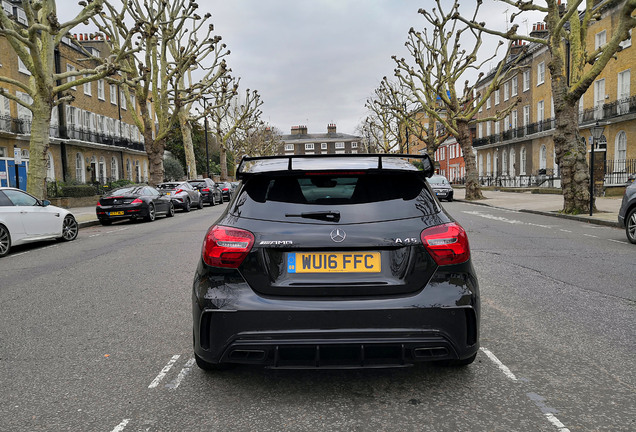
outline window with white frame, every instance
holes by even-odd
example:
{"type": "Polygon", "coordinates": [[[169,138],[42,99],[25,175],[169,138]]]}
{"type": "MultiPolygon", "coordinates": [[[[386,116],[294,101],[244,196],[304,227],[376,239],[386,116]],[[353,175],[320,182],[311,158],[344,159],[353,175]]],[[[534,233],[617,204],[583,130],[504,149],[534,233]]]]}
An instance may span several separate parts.
{"type": "Polygon", "coordinates": [[[621,131],[616,135],[615,154],[615,161],[625,161],[627,157],[626,149],[627,145],[626,131],[621,131]]]}
{"type": "MultiPolygon", "coordinates": [[[[75,72],[76,70],[76,68],[72,65],[71,64],[67,64],[66,66],[67,72],[75,72]]],[[[67,78],[67,82],[71,82],[76,80],[76,76],[70,76],[67,78]]],[[[76,90],[76,86],[72,86],[71,89],[72,90],[76,90]]]]}
{"type": "Polygon", "coordinates": [[[539,168],[544,171],[547,167],[547,149],[545,145],[542,145],[541,149],[540,150],[540,164],[539,168]]]}
{"type": "Polygon", "coordinates": [[[126,159],[126,171],[127,179],[131,181],[133,180],[133,176],[130,159],[126,159]]]}
{"type": "Polygon", "coordinates": [[[631,74],[629,68],[628,70],[618,73],[617,80],[617,95],[618,103],[617,110],[618,114],[625,114],[629,112],[630,86],[630,80],[631,74]]]}
{"type": "Polygon", "coordinates": [[[497,105],[500,103],[500,90],[498,89],[494,91],[494,104],[497,105]]]}
{"type": "Polygon", "coordinates": [[[518,75],[516,75],[512,78],[511,83],[511,94],[512,96],[516,96],[518,93],[518,75]]]}
{"type": "Polygon", "coordinates": [[[352,142],[351,144],[351,148],[353,149],[357,149],[358,147],[358,142],[352,142]]]}
{"type": "Polygon", "coordinates": [[[2,7],[4,10],[7,16],[9,16],[9,17],[13,15],[13,8],[12,4],[5,0],[2,0],[2,7]]]}
{"type": "Polygon", "coordinates": [[[18,55],[18,71],[22,73],[27,75],[31,75],[31,73],[26,66],[20,57],[18,55]]]}
{"type": "MultiPolygon", "coordinates": [[[[483,104],[482,106],[481,104],[478,110],[478,112],[482,112],[483,108],[483,104]]],[[[481,96],[479,96],[477,101],[478,103],[478,105],[481,101],[481,96]]]]}
{"type": "Polygon", "coordinates": [[[514,177],[516,176],[515,163],[515,156],[516,156],[514,148],[513,147],[510,151],[509,170],[509,175],[510,177],[514,177]]]}
{"type": "Polygon", "coordinates": [[[606,34],[607,36],[606,30],[601,31],[595,34],[595,50],[596,50],[602,47],[606,44],[606,34]]]}
{"type": "Polygon", "coordinates": [[[498,174],[498,168],[499,160],[499,156],[497,151],[495,151],[493,159],[493,175],[495,178],[498,174]]]}
{"type": "Polygon", "coordinates": [[[508,131],[510,128],[510,115],[508,115],[504,118],[503,123],[504,121],[504,132],[508,131]]]}
{"type": "Polygon", "coordinates": [[[490,121],[486,121],[486,136],[490,136],[491,134],[491,123],[490,121]]]}
{"type": "Polygon", "coordinates": [[[326,143],[321,143],[321,150],[327,150],[328,148],[328,144],[326,143]]]}
{"type": "Polygon", "coordinates": [[[491,100],[490,95],[486,101],[486,109],[490,109],[491,107],[491,100]]]}
{"type": "Polygon", "coordinates": [[[480,177],[483,176],[483,168],[484,170],[483,161],[483,156],[481,153],[478,158],[478,172],[480,177]]]}
{"type": "Polygon", "coordinates": [[[105,81],[102,79],[101,79],[97,81],[98,97],[98,99],[103,100],[105,100],[105,81]]]}
{"type": "Polygon", "coordinates": [[[544,120],[544,101],[542,100],[537,103],[537,121],[540,122],[544,120]]]}
{"type": "Polygon", "coordinates": [[[118,167],[118,165],[116,157],[112,156],[114,157],[111,157],[111,180],[119,180],[118,167]]]}
{"type": "Polygon", "coordinates": [[[123,90],[120,90],[120,103],[121,109],[126,110],[127,110],[127,104],[126,100],[125,93],[123,90]]]}
{"type": "Polygon", "coordinates": [[[486,169],[486,175],[489,176],[490,176],[492,171],[491,164],[492,166],[491,159],[491,154],[489,153],[487,154],[486,169]]]}
{"type": "Polygon", "coordinates": [[[110,103],[114,105],[117,105],[117,86],[113,84],[110,84],[110,103]]]}
{"type": "Polygon", "coordinates": [[[510,82],[506,82],[505,84],[504,82],[504,101],[506,101],[509,99],[510,95],[510,82]]]}
{"type": "Polygon", "coordinates": [[[495,126],[495,133],[496,135],[500,133],[500,121],[496,121],[494,122],[495,126]]]}
{"type": "Polygon", "coordinates": [[[54,160],[52,155],[50,151],[47,151],[47,160],[46,158],[47,164],[47,168],[46,179],[49,181],[55,180],[54,160]]]}
{"type": "Polygon", "coordinates": [[[523,108],[523,126],[528,126],[530,123],[530,105],[525,105],[523,108]]]}
{"type": "MultiPolygon", "coordinates": [[[[25,121],[30,122],[33,117],[32,111],[28,108],[20,104],[17,104],[17,110],[18,118],[25,121]]],[[[23,102],[28,105],[30,105],[34,102],[31,96],[24,92],[16,91],[16,96],[23,102]]]]}
{"type": "Polygon", "coordinates": [[[629,35],[628,39],[625,40],[620,43],[619,46],[623,49],[625,49],[631,46],[631,44],[632,30],[629,30],[629,35]]]}
{"type": "Polygon", "coordinates": [[[478,123],[477,127],[478,133],[478,138],[483,138],[483,132],[482,123],[478,123]]]}
{"type": "Polygon", "coordinates": [[[308,151],[313,151],[314,149],[314,143],[305,143],[305,149],[306,151],[310,150],[308,151]]]}
{"type": "Polygon", "coordinates": [[[294,144],[290,144],[289,143],[285,144],[284,149],[286,152],[293,151],[294,151],[294,144]]]}
{"type": "Polygon", "coordinates": [[[338,149],[344,149],[345,147],[345,143],[343,142],[336,142],[335,144],[335,148],[338,149]]]}
{"type": "MultiPolygon", "coordinates": [[[[6,97],[5,96],[0,94],[0,116],[9,117],[10,117],[10,100],[6,97]]],[[[0,121],[0,129],[6,129],[4,124],[0,121]]]]}
{"type": "Polygon", "coordinates": [[[520,174],[525,176],[526,172],[526,161],[527,157],[526,152],[526,148],[522,146],[520,154],[520,174]]]}
{"type": "Polygon", "coordinates": [[[131,108],[132,110],[136,110],[136,99],[134,94],[130,94],[131,104],[131,108]]]}
{"type": "Polygon", "coordinates": [[[517,122],[518,112],[517,110],[513,110],[511,114],[511,126],[510,124],[511,129],[515,130],[518,127],[517,122]]]}
{"type": "Polygon", "coordinates": [[[545,82],[545,62],[542,62],[537,65],[537,87],[545,82]]]}
{"type": "Polygon", "coordinates": [[[523,71],[523,90],[524,92],[529,90],[530,88],[530,78],[531,76],[529,68],[528,70],[523,71]]]}
{"type": "Polygon", "coordinates": [[[502,152],[502,175],[504,175],[508,174],[508,157],[507,152],[508,151],[504,150],[502,152]]]}
{"type": "Polygon", "coordinates": [[[82,183],[85,181],[84,164],[84,158],[82,154],[83,153],[78,152],[77,154],[76,152],[76,179],[77,181],[82,183]]]}
{"type": "MultiPolygon", "coordinates": [[[[90,96],[92,96],[92,89],[91,82],[87,82],[83,84],[84,94],[90,96]]],[[[84,75],[84,78],[87,78],[87,75],[84,75]]]]}

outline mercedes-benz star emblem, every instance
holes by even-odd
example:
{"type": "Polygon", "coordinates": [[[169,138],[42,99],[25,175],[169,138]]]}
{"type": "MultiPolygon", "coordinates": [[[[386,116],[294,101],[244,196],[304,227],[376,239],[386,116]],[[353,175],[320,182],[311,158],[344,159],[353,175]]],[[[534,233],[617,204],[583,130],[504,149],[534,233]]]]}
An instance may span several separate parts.
{"type": "Polygon", "coordinates": [[[346,234],[343,230],[338,229],[334,229],[330,234],[331,239],[335,242],[339,243],[345,240],[346,234]]]}

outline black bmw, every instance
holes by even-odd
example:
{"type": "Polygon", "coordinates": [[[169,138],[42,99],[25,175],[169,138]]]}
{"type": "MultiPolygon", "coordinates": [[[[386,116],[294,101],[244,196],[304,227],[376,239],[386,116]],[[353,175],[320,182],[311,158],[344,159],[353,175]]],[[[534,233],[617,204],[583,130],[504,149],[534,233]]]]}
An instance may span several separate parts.
{"type": "Polygon", "coordinates": [[[125,219],[144,219],[147,221],[154,221],[157,215],[165,215],[169,217],[175,216],[174,205],[170,197],[164,196],[154,188],[150,186],[139,185],[135,185],[112,190],[106,195],[99,200],[96,206],[96,214],[101,225],[110,225],[113,221],[125,219]]]}
{"type": "Polygon", "coordinates": [[[275,368],[339,368],[398,367],[431,360],[458,366],[472,363],[479,347],[480,302],[478,284],[471,260],[466,232],[439,204],[425,178],[433,175],[432,161],[425,155],[420,157],[424,170],[419,171],[401,155],[331,155],[243,158],[236,175],[243,180],[234,200],[205,236],[192,290],[194,355],[200,368],[210,370],[226,363],[260,364],[275,368]]]}

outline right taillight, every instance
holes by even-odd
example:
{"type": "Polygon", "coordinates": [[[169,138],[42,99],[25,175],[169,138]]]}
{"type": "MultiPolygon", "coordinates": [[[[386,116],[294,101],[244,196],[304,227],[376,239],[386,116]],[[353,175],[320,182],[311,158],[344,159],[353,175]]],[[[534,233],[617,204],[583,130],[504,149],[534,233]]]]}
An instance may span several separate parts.
{"type": "Polygon", "coordinates": [[[210,266],[232,268],[238,268],[251,249],[254,243],[254,235],[250,232],[245,230],[215,225],[210,228],[205,237],[202,249],[202,254],[204,262],[210,266]]]}
{"type": "Polygon", "coordinates": [[[467,261],[470,257],[470,253],[468,239],[465,231],[458,223],[450,223],[428,228],[421,232],[421,241],[429,253],[438,265],[444,265],[459,264],[467,261]]]}

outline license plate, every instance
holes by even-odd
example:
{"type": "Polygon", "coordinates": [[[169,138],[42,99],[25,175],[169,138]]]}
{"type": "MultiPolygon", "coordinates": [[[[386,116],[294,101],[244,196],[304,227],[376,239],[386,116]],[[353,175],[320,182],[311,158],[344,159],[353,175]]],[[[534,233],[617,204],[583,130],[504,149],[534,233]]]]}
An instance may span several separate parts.
{"type": "Polygon", "coordinates": [[[166,195],[169,196],[172,194],[169,192],[167,192],[166,195]]]}
{"type": "Polygon", "coordinates": [[[380,252],[335,252],[329,253],[317,252],[315,253],[289,253],[287,256],[287,268],[289,273],[377,273],[381,271],[381,265],[380,252]]]}
{"type": "Polygon", "coordinates": [[[109,212],[109,216],[117,216],[124,215],[124,211],[118,211],[114,212],[109,212]]]}

